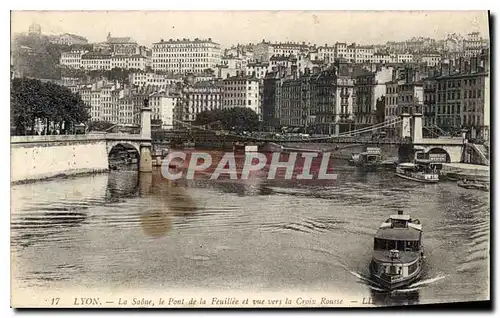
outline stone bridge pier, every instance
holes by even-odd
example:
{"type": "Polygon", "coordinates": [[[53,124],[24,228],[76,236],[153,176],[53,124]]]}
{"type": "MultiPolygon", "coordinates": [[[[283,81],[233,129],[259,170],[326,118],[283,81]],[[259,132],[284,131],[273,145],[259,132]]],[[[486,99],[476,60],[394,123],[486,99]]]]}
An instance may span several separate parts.
{"type": "Polygon", "coordinates": [[[141,139],[146,140],[150,140],[141,142],[139,152],[140,156],[139,165],[139,172],[152,172],[152,159],[151,126],[151,114],[152,110],[149,106],[149,101],[146,99],[141,110],[141,139]]]}

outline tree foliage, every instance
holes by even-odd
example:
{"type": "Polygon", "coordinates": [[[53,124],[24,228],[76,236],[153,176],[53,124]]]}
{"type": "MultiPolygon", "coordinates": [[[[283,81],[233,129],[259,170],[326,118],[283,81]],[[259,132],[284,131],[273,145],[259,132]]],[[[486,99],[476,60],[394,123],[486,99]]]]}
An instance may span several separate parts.
{"type": "Polygon", "coordinates": [[[226,109],[218,110],[205,111],[197,114],[195,122],[196,125],[208,125],[214,127],[216,126],[226,130],[234,130],[239,132],[246,131],[253,131],[259,128],[259,119],[257,114],[252,109],[244,107],[235,107],[226,109]]]}
{"type": "Polygon", "coordinates": [[[71,92],[68,88],[49,82],[45,83],[35,79],[20,78],[12,79],[11,86],[11,124],[15,126],[15,134],[20,135],[24,135],[30,132],[33,133],[37,119],[45,124],[46,134],[50,133],[47,123],[51,123],[58,127],[60,133],[68,132],[74,125],[86,122],[89,117],[87,108],[79,95],[71,92]]]}
{"type": "Polygon", "coordinates": [[[33,35],[18,35],[14,37],[12,45],[12,55],[13,63],[18,71],[20,71],[23,76],[50,79],[60,79],[60,71],[58,67],[60,58],[61,52],[69,48],[69,46],[63,46],[51,43],[50,43],[46,37],[33,35]]]}

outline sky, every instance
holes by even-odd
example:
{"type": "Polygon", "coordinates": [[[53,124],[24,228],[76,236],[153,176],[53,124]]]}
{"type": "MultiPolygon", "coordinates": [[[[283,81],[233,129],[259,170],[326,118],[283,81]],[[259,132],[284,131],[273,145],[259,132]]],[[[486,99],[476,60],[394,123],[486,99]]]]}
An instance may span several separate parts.
{"type": "Polygon", "coordinates": [[[471,32],[480,32],[483,37],[488,37],[488,13],[484,11],[300,11],[194,11],[188,12],[176,11],[11,11],[11,33],[26,32],[33,21],[41,26],[43,34],[52,34],[71,33],[84,36],[91,42],[104,42],[109,31],[112,36],[130,36],[140,44],[148,46],[163,39],[190,38],[210,38],[224,47],[239,43],[255,43],[263,40],[275,42],[290,41],[312,43],[320,45],[342,42],[354,42],[360,44],[382,44],[388,41],[401,41],[418,36],[442,39],[449,33],[456,33],[464,35],[471,32]]]}

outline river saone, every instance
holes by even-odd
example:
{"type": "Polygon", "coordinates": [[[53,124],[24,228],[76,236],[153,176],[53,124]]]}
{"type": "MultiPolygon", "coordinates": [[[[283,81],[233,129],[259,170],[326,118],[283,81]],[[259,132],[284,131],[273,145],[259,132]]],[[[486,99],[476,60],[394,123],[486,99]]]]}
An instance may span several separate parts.
{"type": "Polygon", "coordinates": [[[374,304],[383,305],[489,300],[489,253],[490,217],[488,193],[460,188],[453,182],[422,184],[395,177],[392,171],[365,172],[342,161],[332,161],[338,180],[311,181],[299,183],[293,180],[268,180],[260,177],[247,180],[188,180],[180,184],[168,181],[161,176],[160,168],[149,174],[122,170],[90,176],[72,177],[12,186],[11,247],[13,288],[36,293],[38,288],[87,288],[128,290],[138,288],[161,291],[175,289],[237,291],[286,291],[287,296],[296,292],[334,292],[372,297],[374,304]],[[368,278],[374,235],[381,223],[400,208],[420,219],[424,226],[425,265],[422,279],[405,289],[389,294],[372,286],[368,278]]]}

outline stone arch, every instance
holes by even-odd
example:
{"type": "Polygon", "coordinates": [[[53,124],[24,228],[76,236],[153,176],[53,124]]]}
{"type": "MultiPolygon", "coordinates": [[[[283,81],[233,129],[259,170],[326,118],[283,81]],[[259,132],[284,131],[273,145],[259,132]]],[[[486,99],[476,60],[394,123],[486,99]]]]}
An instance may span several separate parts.
{"type": "Polygon", "coordinates": [[[129,142],[123,141],[125,142],[120,141],[116,141],[110,142],[108,140],[107,145],[107,151],[108,157],[113,149],[117,146],[122,146],[129,149],[134,148],[140,155],[140,151],[139,144],[131,142],[129,142]]]}
{"type": "Polygon", "coordinates": [[[445,161],[446,163],[450,163],[451,162],[451,158],[450,154],[446,149],[439,147],[432,147],[427,151],[427,155],[433,155],[431,154],[441,155],[445,155],[445,161]]]}
{"type": "Polygon", "coordinates": [[[113,142],[108,142],[107,149],[108,161],[110,168],[121,166],[122,164],[127,162],[135,165],[134,160],[137,160],[137,167],[139,166],[140,158],[140,149],[138,143],[125,142],[115,141],[113,142]]]}

